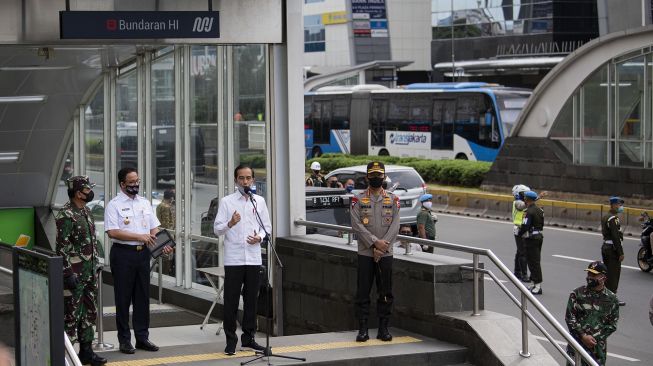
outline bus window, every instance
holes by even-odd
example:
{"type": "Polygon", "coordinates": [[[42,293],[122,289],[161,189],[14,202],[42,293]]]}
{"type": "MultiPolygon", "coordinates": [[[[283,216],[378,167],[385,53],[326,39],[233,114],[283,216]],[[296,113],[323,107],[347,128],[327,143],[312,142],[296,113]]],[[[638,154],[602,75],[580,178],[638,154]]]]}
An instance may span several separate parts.
{"type": "Polygon", "coordinates": [[[304,128],[307,129],[312,129],[311,113],[312,109],[312,98],[308,96],[305,96],[304,105],[304,128]]]}
{"type": "Polygon", "coordinates": [[[431,133],[431,149],[453,149],[453,132],[456,103],[456,99],[436,99],[433,103],[433,115],[431,133]]]}
{"type": "Polygon", "coordinates": [[[333,109],[332,118],[330,126],[330,130],[347,130],[351,127],[349,126],[350,116],[350,107],[351,95],[346,95],[348,96],[335,97],[333,101],[333,109]]]}
{"type": "Polygon", "coordinates": [[[370,142],[371,146],[385,146],[385,133],[387,121],[388,107],[388,101],[384,99],[373,99],[371,105],[371,119],[370,124],[371,140],[370,142]]]}
{"type": "Polygon", "coordinates": [[[430,132],[431,110],[431,98],[427,95],[416,95],[410,99],[410,114],[408,124],[399,130],[418,132],[430,132]]]}
{"type": "Polygon", "coordinates": [[[315,100],[313,104],[313,140],[314,144],[326,144],[330,143],[330,134],[331,112],[331,101],[323,100],[324,101],[315,100]]]}
{"type": "Polygon", "coordinates": [[[408,123],[410,101],[409,96],[405,95],[395,94],[388,95],[389,99],[388,110],[388,117],[386,125],[386,130],[392,130],[390,131],[399,130],[408,130],[404,129],[408,123]]]}
{"type": "Polygon", "coordinates": [[[500,143],[500,139],[497,121],[489,96],[481,94],[463,94],[458,96],[458,104],[456,112],[455,129],[455,133],[460,136],[473,143],[487,147],[499,147],[500,143]]]}

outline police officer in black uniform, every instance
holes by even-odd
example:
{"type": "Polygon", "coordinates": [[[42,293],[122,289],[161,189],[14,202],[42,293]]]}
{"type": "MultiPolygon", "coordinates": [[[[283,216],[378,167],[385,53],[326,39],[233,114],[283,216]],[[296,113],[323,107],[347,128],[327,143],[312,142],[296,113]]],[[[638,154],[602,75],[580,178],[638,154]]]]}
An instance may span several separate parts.
{"type": "MultiPolygon", "coordinates": [[[[622,244],[623,238],[618,213],[622,213],[624,210],[623,206],[624,200],[618,197],[614,196],[609,198],[610,210],[608,214],[602,217],[601,224],[603,238],[602,253],[602,259],[608,270],[606,286],[609,290],[616,294],[619,282],[621,267],[621,263],[624,258],[624,254],[622,244]]],[[[619,300],[619,306],[624,306],[625,302],[619,300]]]]}
{"type": "Polygon", "coordinates": [[[529,288],[532,294],[542,294],[541,284],[542,282],[541,257],[541,251],[543,240],[544,213],[542,208],[538,207],[535,202],[538,198],[537,192],[532,191],[528,191],[524,193],[524,201],[527,206],[526,212],[521,226],[517,235],[524,239],[524,245],[526,252],[528,267],[530,271],[532,284],[529,288]]]}

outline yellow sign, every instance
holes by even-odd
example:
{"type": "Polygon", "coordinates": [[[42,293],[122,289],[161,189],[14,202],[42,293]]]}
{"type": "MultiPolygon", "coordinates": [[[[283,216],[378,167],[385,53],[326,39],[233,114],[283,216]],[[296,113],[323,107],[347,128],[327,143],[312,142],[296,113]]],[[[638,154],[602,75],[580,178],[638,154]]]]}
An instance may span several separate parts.
{"type": "Polygon", "coordinates": [[[347,23],[347,12],[345,11],[339,11],[335,12],[331,12],[322,14],[322,24],[326,25],[347,23]]]}

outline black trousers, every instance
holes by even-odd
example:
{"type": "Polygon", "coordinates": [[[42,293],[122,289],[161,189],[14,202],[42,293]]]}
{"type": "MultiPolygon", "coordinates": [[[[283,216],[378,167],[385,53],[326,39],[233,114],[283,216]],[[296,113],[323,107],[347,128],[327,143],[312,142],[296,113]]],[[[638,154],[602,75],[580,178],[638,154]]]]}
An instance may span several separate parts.
{"type": "Polygon", "coordinates": [[[223,324],[228,348],[236,346],[238,339],[236,334],[238,306],[242,288],[244,308],[243,321],[241,324],[243,333],[241,337],[241,344],[246,344],[253,340],[256,332],[256,312],[257,300],[260,283],[260,265],[243,265],[239,266],[225,266],[224,303],[224,320],[223,324]]]}
{"type": "Polygon", "coordinates": [[[518,277],[524,278],[528,276],[526,248],[525,247],[524,240],[522,237],[515,235],[516,249],[515,257],[514,262],[514,274],[518,277]]]}
{"type": "Polygon", "coordinates": [[[608,270],[605,286],[614,293],[617,293],[620,277],[621,267],[621,263],[619,260],[619,256],[617,252],[612,245],[608,244],[602,244],[602,259],[608,270]]]}
{"type": "Polygon", "coordinates": [[[355,306],[355,313],[358,320],[365,320],[369,318],[370,294],[373,282],[376,281],[376,285],[378,297],[377,302],[377,314],[379,318],[389,318],[391,314],[393,301],[392,288],[392,256],[382,257],[378,263],[374,262],[373,257],[358,255],[357,290],[355,306]]]}
{"type": "Polygon", "coordinates": [[[524,239],[524,245],[526,250],[527,262],[531,280],[536,284],[542,283],[541,256],[541,250],[543,242],[543,236],[536,236],[538,237],[524,239]]]}
{"type": "Polygon", "coordinates": [[[114,292],[116,311],[116,324],[119,343],[126,343],[131,341],[131,335],[129,325],[129,307],[133,305],[132,323],[136,340],[143,341],[149,339],[149,293],[150,271],[150,251],[146,248],[140,251],[112,245],[110,256],[110,265],[114,283],[114,292]]]}

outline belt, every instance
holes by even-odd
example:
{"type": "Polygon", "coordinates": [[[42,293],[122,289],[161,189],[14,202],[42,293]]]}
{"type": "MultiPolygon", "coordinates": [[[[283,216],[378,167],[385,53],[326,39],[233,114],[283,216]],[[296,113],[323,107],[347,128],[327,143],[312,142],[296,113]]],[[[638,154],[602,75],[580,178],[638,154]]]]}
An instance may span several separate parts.
{"type": "Polygon", "coordinates": [[[533,231],[529,234],[533,235],[537,235],[541,234],[541,231],[533,230],[535,231],[533,231]]]}
{"type": "Polygon", "coordinates": [[[605,239],[604,244],[612,245],[614,244],[612,240],[606,240],[605,239]]]}
{"type": "Polygon", "coordinates": [[[120,248],[136,251],[141,251],[145,249],[145,245],[132,245],[113,242],[113,245],[116,246],[120,248]]]}

